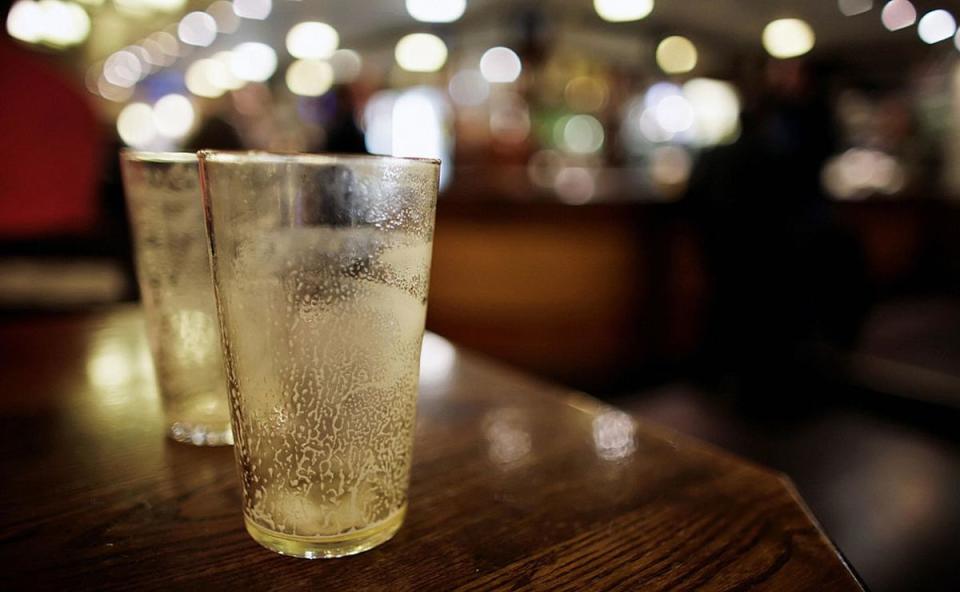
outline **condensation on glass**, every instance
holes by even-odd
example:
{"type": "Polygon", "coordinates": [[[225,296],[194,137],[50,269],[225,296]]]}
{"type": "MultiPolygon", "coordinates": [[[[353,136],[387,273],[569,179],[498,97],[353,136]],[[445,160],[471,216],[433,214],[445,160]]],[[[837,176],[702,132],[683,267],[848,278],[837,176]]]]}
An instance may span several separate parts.
{"type": "Polygon", "coordinates": [[[258,542],[277,552],[302,557],[334,557],[361,552],[389,539],[400,526],[406,509],[420,355],[424,326],[439,169],[438,161],[354,156],[294,155],[201,151],[205,211],[224,350],[247,529],[258,542]]]}
{"type": "Polygon", "coordinates": [[[174,440],[200,445],[220,445],[232,443],[227,395],[201,201],[197,159],[193,153],[152,153],[126,150],[120,153],[123,181],[132,228],[137,271],[156,376],[170,435],[174,440]]]}

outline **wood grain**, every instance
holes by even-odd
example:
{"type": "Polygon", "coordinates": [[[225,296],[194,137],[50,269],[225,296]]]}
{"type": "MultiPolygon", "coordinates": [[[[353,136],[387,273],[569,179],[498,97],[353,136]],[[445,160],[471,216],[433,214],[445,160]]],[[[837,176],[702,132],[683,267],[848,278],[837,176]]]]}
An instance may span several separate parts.
{"type": "Polygon", "coordinates": [[[783,477],[628,416],[593,399],[536,381],[456,349],[451,361],[441,340],[428,355],[421,391],[409,514],[397,537],[380,548],[352,558],[314,562],[278,556],[257,546],[244,532],[232,450],[194,448],[165,440],[137,309],[118,309],[93,315],[44,318],[0,325],[0,478],[0,589],[159,589],[516,590],[860,590],[859,586],[783,477]]]}

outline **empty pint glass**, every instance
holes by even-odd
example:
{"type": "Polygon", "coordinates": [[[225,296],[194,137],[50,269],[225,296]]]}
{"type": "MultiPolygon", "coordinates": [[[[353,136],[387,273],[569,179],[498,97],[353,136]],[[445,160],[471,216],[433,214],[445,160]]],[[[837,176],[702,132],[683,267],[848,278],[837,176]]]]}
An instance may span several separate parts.
{"type": "Polygon", "coordinates": [[[186,153],[153,153],[125,150],[120,153],[123,181],[133,233],[136,264],[152,355],[169,434],[175,440],[201,445],[231,444],[229,411],[205,233],[196,155],[186,153]]]}
{"type": "Polygon", "coordinates": [[[203,151],[199,155],[213,275],[218,305],[247,531],[263,546],[284,554],[312,558],[356,554],[388,540],[400,526],[406,509],[421,342],[423,336],[439,169],[438,161],[364,156],[300,155],[203,151]]]}

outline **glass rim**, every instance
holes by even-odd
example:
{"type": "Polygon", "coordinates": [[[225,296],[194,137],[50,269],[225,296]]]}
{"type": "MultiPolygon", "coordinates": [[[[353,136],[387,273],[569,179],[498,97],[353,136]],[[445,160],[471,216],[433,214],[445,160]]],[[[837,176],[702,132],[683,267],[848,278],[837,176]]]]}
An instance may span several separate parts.
{"type": "Polygon", "coordinates": [[[168,152],[162,151],[149,151],[130,148],[122,148],[120,151],[120,157],[128,161],[141,162],[164,163],[179,163],[198,162],[197,154],[193,152],[175,151],[168,152]]]}
{"type": "Polygon", "coordinates": [[[310,153],[254,150],[250,151],[238,150],[222,150],[206,149],[197,151],[196,156],[199,161],[235,164],[240,163],[289,163],[323,165],[382,161],[396,165],[405,166],[428,166],[439,167],[441,163],[440,159],[421,157],[403,157],[367,154],[323,153],[310,153]]]}

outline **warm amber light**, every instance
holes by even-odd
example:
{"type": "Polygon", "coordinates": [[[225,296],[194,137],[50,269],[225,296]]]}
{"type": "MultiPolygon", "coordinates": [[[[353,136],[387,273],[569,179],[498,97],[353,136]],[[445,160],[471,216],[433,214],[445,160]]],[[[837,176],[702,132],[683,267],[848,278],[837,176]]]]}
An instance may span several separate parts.
{"type": "Polygon", "coordinates": [[[286,85],[292,93],[303,96],[320,96],[327,92],[331,87],[334,81],[334,74],[333,69],[328,63],[321,60],[296,60],[288,67],[285,77],[286,85]]]}
{"type": "Polygon", "coordinates": [[[815,46],[815,36],[813,30],[804,20],[792,18],[774,20],[766,26],[762,35],[763,46],[772,57],[783,59],[796,57],[806,54],[815,46]]]}
{"type": "Polygon", "coordinates": [[[656,50],[656,60],[661,69],[668,74],[678,74],[690,72],[695,68],[698,60],[698,53],[696,48],[690,40],[681,36],[670,36],[661,41],[656,50]]]}
{"type": "Polygon", "coordinates": [[[435,35],[424,33],[415,33],[403,37],[397,44],[395,50],[395,58],[399,66],[406,70],[414,72],[434,72],[440,70],[446,62],[448,53],[447,48],[443,41],[435,35]]]}

